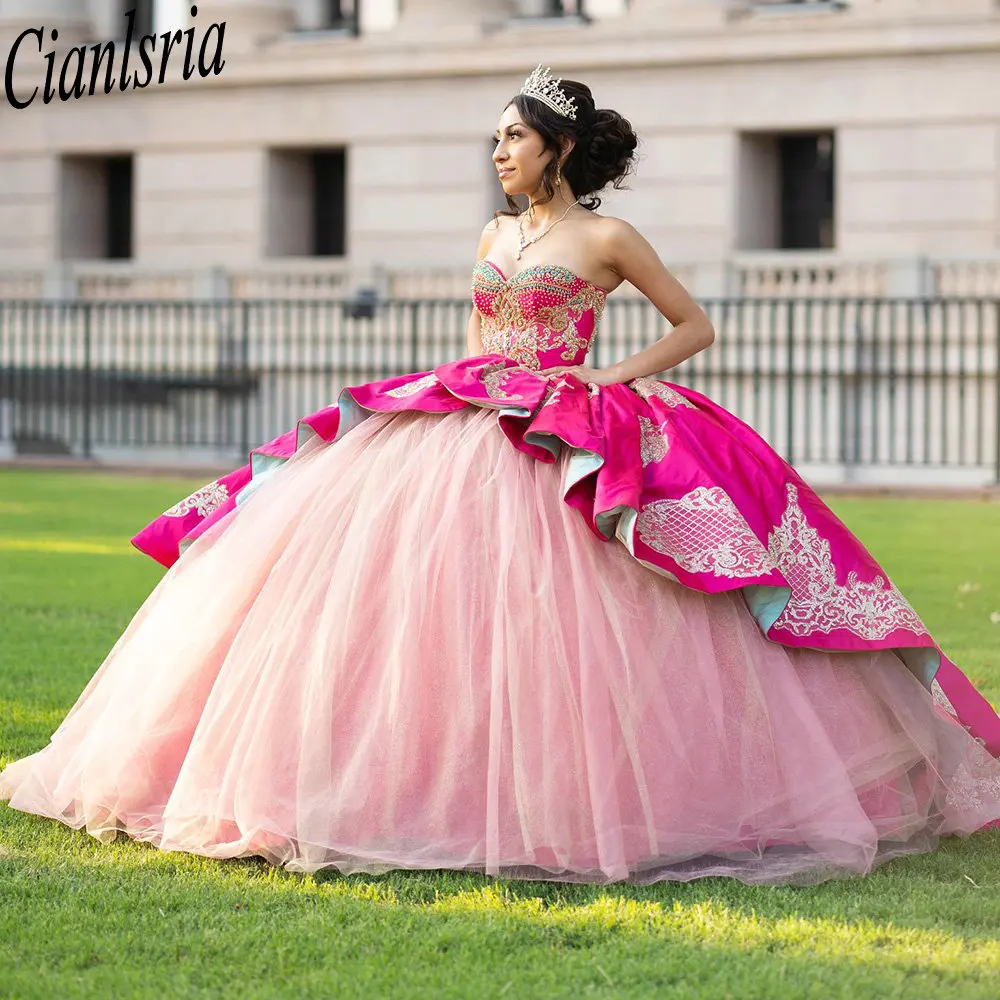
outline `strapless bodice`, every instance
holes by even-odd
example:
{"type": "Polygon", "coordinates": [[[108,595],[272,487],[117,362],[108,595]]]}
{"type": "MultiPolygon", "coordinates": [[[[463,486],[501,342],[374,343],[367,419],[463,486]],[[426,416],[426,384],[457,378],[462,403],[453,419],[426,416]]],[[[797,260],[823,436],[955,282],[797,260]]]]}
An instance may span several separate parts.
{"type": "Polygon", "coordinates": [[[473,270],[472,293],[474,304],[482,317],[481,334],[484,353],[500,353],[526,368],[535,370],[562,365],[582,364],[592,343],[607,297],[605,290],[559,265],[534,265],[506,277],[494,263],[485,259],[478,262],[473,270]]]}

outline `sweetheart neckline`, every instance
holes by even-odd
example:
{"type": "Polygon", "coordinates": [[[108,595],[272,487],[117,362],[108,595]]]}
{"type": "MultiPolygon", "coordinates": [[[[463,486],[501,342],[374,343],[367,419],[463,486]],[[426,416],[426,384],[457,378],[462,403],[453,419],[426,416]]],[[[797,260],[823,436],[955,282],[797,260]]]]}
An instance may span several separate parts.
{"type": "Polygon", "coordinates": [[[506,276],[500,267],[494,261],[484,257],[477,264],[486,264],[490,266],[505,284],[509,284],[518,277],[532,270],[547,268],[562,271],[600,292],[606,297],[610,294],[609,290],[583,277],[567,266],[555,264],[533,264],[512,273],[510,277],[506,276]]]}

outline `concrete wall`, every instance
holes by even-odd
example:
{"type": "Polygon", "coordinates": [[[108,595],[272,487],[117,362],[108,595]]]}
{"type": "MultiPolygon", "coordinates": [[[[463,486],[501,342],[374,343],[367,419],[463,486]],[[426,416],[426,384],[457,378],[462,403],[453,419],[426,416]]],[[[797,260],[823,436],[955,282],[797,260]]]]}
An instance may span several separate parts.
{"type": "MultiPolygon", "coordinates": [[[[195,29],[203,35],[212,12],[227,19],[226,67],[221,77],[165,85],[16,110],[0,103],[0,269],[47,265],[66,251],[58,225],[60,157],[132,151],[136,157],[135,249],[137,266],[205,266],[252,262],[293,245],[274,211],[268,150],[343,144],[348,149],[348,247],[352,264],[463,266],[470,261],[479,231],[497,202],[486,141],[506,101],[537,60],[591,84],[600,105],[616,107],[632,121],[641,137],[641,162],[630,192],[610,192],[602,210],[634,222],[669,260],[706,260],[767,243],[766,158],[751,156],[743,134],[829,128],[837,134],[837,250],[891,257],[937,252],[986,255],[1000,248],[1000,12],[985,0],[858,0],[848,9],[767,13],[742,3],[635,0],[628,13],[603,0],[591,25],[496,20],[505,0],[473,0],[463,18],[427,28],[435,0],[414,0],[411,23],[387,0],[362,10],[383,28],[356,38],[276,31],[275,24],[294,23],[294,3],[219,0],[203,4],[195,29]],[[486,34],[476,18],[495,24],[486,34]]],[[[40,19],[41,7],[0,0],[0,27],[40,19]]],[[[77,23],[92,7],[45,0],[53,22],[77,23]]],[[[40,82],[38,60],[19,60],[17,86],[28,90],[40,82]]]]}

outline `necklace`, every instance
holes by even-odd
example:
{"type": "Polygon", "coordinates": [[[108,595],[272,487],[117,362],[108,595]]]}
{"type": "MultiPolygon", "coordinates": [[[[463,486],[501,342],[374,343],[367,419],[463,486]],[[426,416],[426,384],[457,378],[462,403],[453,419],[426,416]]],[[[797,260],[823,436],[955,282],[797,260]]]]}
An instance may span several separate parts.
{"type": "Polygon", "coordinates": [[[523,229],[523,213],[518,218],[518,227],[519,235],[518,248],[515,254],[515,259],[520,260],[523,252],[526,248],[539,240],[544,236],[556,225],[563,220],[572,208],[581,200],[578,198],[571,204],[567,208],[563,215],[554,221],[540,233],[530,238],[525,237],[523,229]]]}

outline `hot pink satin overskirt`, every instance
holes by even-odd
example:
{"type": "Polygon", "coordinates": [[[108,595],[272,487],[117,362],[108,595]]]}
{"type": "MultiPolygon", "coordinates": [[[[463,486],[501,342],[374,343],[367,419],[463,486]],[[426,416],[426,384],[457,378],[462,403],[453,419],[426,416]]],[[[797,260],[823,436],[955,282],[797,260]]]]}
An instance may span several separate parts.
{"type": "Polygon", "coordinates": [[[162,848],[222,858],[258,855],[294,870],[382,871],[391,868],[451,868],[511,876],[586,881],[681,879],[724,873],[749,882],[807,882],[866,871],[895,855],[931,850],[942,833],[969,834],[1000,815],[1000,764],[944,712],[892,651],[836,653],[787,648],[766,640],[738,592],[705,596],[642,567],[617,541],[600,542],[559,494],[567,453],[549,465],[510,447],[491,410],[470,408],[450,413],[375,413],[331,446],[316,437],[242,505],[207,531],[163,577],[43,751],[9,765],[0,777],[0,794],[16,809],[48,816],[107,840],[121,831],[162,848]]]}

